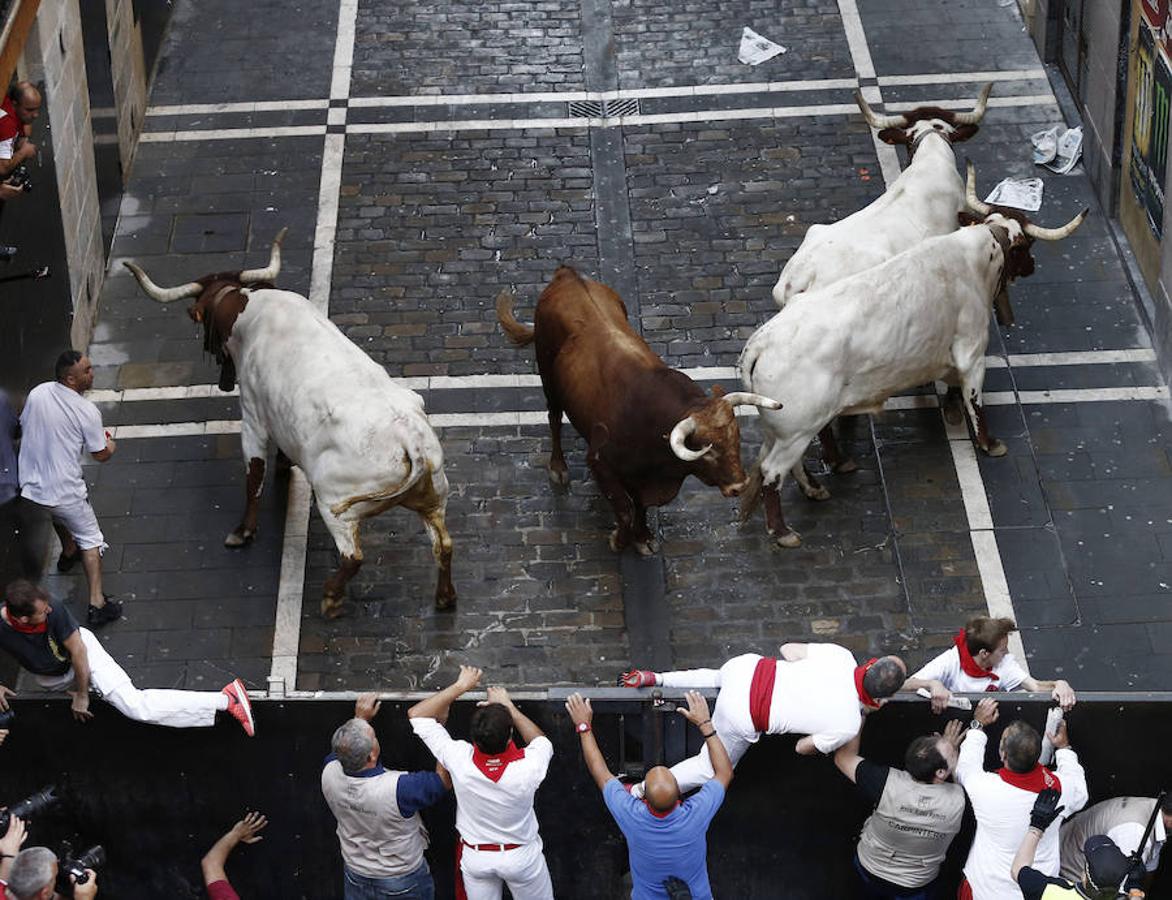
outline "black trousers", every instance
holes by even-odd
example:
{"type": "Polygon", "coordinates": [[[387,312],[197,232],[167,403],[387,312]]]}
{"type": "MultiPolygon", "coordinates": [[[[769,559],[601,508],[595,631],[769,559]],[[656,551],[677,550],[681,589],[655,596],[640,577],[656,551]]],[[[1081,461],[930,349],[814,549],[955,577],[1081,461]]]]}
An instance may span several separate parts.
{"type": "Polygon", "coordinates": [[[0,506],[0,589],[11,581],[21,577],[38,582],[43,574],[44,563],[51,525],[51,520],[48,509],[17,497],[0,506]]]}

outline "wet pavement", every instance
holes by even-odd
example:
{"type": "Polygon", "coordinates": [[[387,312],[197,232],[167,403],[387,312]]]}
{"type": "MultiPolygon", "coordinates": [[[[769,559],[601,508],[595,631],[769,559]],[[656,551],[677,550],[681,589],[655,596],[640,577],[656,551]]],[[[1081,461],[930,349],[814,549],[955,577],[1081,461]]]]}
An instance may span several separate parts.
{"type": "MultiPolygon", "coordinates": [[[[1034,169],[1028,135],[1064,119],[1015,10],[987,0],[947,3],[949,21],[971,27],[940,30],[940,0],[861,4],[861,36],[843,24],[854,3],[782,2],[781,13],[744,0],[719,4],[632,2],[253,3],[179,2],[123,204],[92,352],[106,423],[118,426],[118,456],[89,470],[95,505],[110,543],[107,588],[126,600],[126,617],[102,636],[142,686],[205,686],[232,673],[265,690],[271,666],[287,690],[432,689],[465,660],[516,686],[608,682],[629,662],[691,667],[802,638],[840,641],[860,654],[900,651],[914,664],[939,650],[969,615],[1011,603],[1033,674],[1099,690],[1167,688],[1172,681],[1172,479],[1168,398],[1133,291],[1088,181],[1034,169]],[[744,340],[772,314],[771,284],[811,223],[834,221],[881,194],[884,183],[874,141],[851,101],[856,86],[879,91],[888,109],[971,98],[994,77],[993,100],[978,135],[957,151],[975,162],[983,192],[1005,176],[1040,175],[1046,184],[1040,223],[1059,224],[1087,205],[1093,214],[1071,240],[1033,248],[1038,271],[1012,288],[1017,326],[992,331],[989,424],[1010,448],[1005,459],[976,459],[931,406],[844,421],[843,436],[861,466],[855,475],[825,477],[833,498],[815,505],[786,488],[785,505],[805,544],[787,552],[771,546],[760,518],[738,527],[734,503],[694,481],[656,517],[663,550],[652,559],[619,558],[605,546],[612,516],[586,472],[584,443],[566,429],[572,490],[555,494],[545,477],[549,440],[531,351],[511,347],[496,328],[493,302],[501,287],[515,290],[522,319],[560,261],[617,286],[645,339],[672,364],[726,385],[744,340]],[[352,615],[325,623],[316,606],[335,553],[316,512],[301,537],[285,479],[266,486],[259,542],[243,551],[221,547],[243,508],[237,400],[215,391],[216,373],[184,311],[145,299],[119,263],[134,258],[161,284],[264,262],[272,235],[289,226],[280,286],[327,299],[333,321],[374,359],[424,394],[447,455],[458,610],[433,611],[434,563],[417,518],[393,510],[364,526],[367,561],[351,585],[352,615]],[[756,68],[735,61],[742,25],[789,48],[756,68]]],[[[80,605],[81,575],[53,581],[80,605]]],[[[746,421],[744,458],[752,459],[760,434],[746,421]]]]}

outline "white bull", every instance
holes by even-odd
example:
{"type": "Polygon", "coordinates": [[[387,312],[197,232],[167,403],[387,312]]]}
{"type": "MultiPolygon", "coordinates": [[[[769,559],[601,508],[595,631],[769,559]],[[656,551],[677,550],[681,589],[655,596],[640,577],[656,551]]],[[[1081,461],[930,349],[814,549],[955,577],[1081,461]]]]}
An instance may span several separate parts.
{"type": "Polygon", "coordinates": [[[767,529],[784,548],[798,546],[801,538],[784,524],[779,491],[784,475],[791,471],[806,495],[822,499],[826,492],[811,482],[800,461],[812,438],[837,415],[878,412],[891,395],[936,379],[959,380],[977,445],[987,453],[1004,454],[1004,445],[989,437],[980,403],[991,305],[1008,281],[1034,271],[1029,249],[1033,239],[1058,240],[1072,233],[1085,218],[1086,210],[1060,229],[1045,229],[1032,225],[1019,212],[989,207],[976,201],[970,165],[970,199],[983,216],[979,223],[920,243],[872,269],[796,297],[750,337],[738,363],[745,390],[788,398],[784,409],[760,411],[765,440],[742,497],[742,518],[746,520],[764,494],[767,529]]]}
{"type": "Polygon", "coordinates": [[[220,388],[230,390],[234,379],[239,382],[242,414],[241,443],[247,471],[246,510],[242,522],[224,541],[228,547],[248,544],[256,533],[258,508],[270,443],[303,471],[314,493],[318,510],[340,553],[339,567],[326,582],[321,610],[329,619],[342,613],[345,587],[363,562],[359,530],[361,521],[398,505],[419,513],[431,539],[439,571],[435,595],[436,607],[449,608],[457,600],[451,577],[452,543],[444,520],[449,489],[440,444],[429,423],[421,396],[396,384],[384,370],[342,334],[336,326],[304,296],[271,286],[279,271],[282,231],[274,242],[267,269],[215,274],[175,288],[158,288],[138,265],[126,263],[147,295],[163,303],[187,297],[198,298],[188,311],[193,320],[204,325],[205,347],[221,364],[220,388]]]}
{"type": "Polygon", "coordinates": [[[949,233],[958,227],[957,215],[964,207],[964,184],[958,174],[952,145],[973,137],[984,114],[992,84],[983,86],[973,110],[964,114],[932,107],[921,107],[902,114],[880,115],[873,112],[859,91],[854,96],[868,124],[879,131],[879,137],[887,143],[907,145],[910,164],[877,200],[833,224],[811,224],[802,242],[785,265],[771,294],[780,308],[797,294],[821,288],[881,263],[929,237],[949,233]]]}

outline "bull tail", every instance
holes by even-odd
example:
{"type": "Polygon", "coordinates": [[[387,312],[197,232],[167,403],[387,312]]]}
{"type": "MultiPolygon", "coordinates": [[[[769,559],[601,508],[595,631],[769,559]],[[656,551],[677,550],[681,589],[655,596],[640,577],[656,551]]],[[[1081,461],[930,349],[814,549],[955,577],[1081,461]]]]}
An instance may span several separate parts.
{"type": "Polygon", "coordinates": [[[502,290],[496,301],[497,318],[506,335],[512,343],[518,346],[526,346],[534,341],[535,335],[535,329],[520,322],[514,317],[513,308],[515,297],[508,291],[502,290]]]}
{"type": "Polygon", "coordinates": [[[331,514],[338,518],[356,504],[372,501],[376,502],[392,499],[401,493],[412,480],[414,466],[409,453],[404,450],[404,457],[407,468],[407,473],[401,481],[392,486],[365,494],[350,497],[335,504],[330,507],[331,514]]]}
{"type": "Polygon", "coordinates": [[[739,515],[739,521],[742,525],[750,519],[760,504],[762,498],[763,476],[760,457],[754,463],[750,471],[749,476],[740,494],[739,515]]]}

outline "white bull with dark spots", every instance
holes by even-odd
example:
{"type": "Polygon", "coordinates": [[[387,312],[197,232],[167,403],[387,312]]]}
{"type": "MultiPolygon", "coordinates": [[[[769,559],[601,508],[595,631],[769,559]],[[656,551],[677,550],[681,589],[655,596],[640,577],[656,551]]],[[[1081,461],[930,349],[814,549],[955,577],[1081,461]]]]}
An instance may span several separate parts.
{"type": "Polygon", "coordinates": [[[763,496],[768,530],[782,547],[798,547],[801,538],[784,524],[779,489],[787,472],[792,472],[805,495],[822,499],[829,495],[812,481],[802,466],[802,455],[814,436],[837,415],[878,412],[892,395],[936,379],[959,382],[977,445],[989,455],[1004,455],[1005,445],[989,436],[980,404],[991,306],[1010,280],[1033,273],[1034,263],[1029,249],[1034,239],[1059,240],[1073,232],[1088,214],[1085,210],[1062,228],[1044,229],[1030,223],[1019,211],[985,205],[976,199],[973,172],[969,165],[969,205],[981,218],[967,217],[971,224],[949,234],[930,238],[873,268],[792,298],[782,310],[750,337],[738,363],[745,390],[788,398],[784,409],[760,411],[765,440],[742,497],[742,518],[746,520],[763,496]]]}
{"type": "Polygon", "coordinates": [[[279,270],[281,233],[274,242],[268,268],[212,275],[179,287],[159,288],[138,265],[125,263],[149,297],[164,303],[187,297],[197,298],[187,313],[204,327],[204,347],[221,363],[220,389],[229,390],[239,382],[242,414],[241,443],[247,470],[246,509],[242,523],[224,541],[232,548],[250,543],[256,532],[258,508],[270,443],[304,472],[322,518],[340,553],[339,567],[326,582],[321,607],[324,617],[341,615],[346,585],[362,565],[360,530],[361,521],[398,505],[419,513],[431,539],[439,573],[434,597],[437,608],[450,608],[457,600],[451,577],[452,542],[444,522],[449,488],[440,443],[426,416],[421,396],[398,385],[304,296],[272,287],[279,270]]]}

